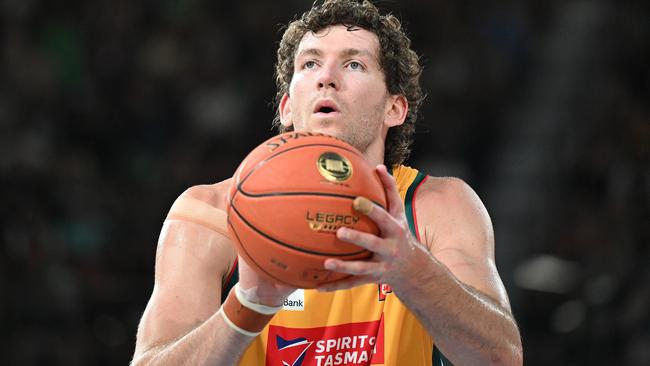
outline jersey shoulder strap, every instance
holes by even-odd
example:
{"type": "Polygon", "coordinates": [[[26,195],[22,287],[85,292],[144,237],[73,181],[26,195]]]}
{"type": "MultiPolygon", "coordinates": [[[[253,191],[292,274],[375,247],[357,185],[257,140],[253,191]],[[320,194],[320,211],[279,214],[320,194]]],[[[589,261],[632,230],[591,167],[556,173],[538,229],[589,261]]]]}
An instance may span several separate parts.
{"type": "Polygon", "coordinates": [[[393,168],[392,174],[396,180],[399,193],[405,205],[405,212],[411,232],[419,239],[419,234],[417,230],[417,217],[414,203],[418,189],[427,178],[427,176],[416,169],[402,165],[398,165],[393,168]]]}

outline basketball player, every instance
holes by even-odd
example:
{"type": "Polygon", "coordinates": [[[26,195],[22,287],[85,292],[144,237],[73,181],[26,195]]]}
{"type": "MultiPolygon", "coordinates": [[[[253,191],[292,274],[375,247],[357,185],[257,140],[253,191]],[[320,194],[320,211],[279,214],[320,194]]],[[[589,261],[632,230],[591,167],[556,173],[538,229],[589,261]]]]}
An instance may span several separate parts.
{"type": "Polygon", "coordinates": [[[336,232],[339,238],[374,252],[370,260],[346,262],[327,258],[326,269],[354,275],[316,290],[297,290],[269,282],[252,271],[237,255],[226,229],[224,209],[230,180],[213,185],[192,187],[182,194],[172,207],[162,229],[157,250],[154,289],[139,326],[133,365],[432,365],[522,365],[522,345],[505,290],[495,266],[493,230],[486,209],[472,189],[459,179],[430,177],[403,165],[422,93],[418,82],[422,68],[395,16],[382,16],[370,2],[334,0],[315,6],[287,28],[280,43],[277,62],[278,120],[282,130],[321,132],[337,136],[358,148],[376,169],[388,196],[388,211],[360,197],[353,204],[358,211],[369,216],[381,230],[379,237],[343,228],[336,232]]]}

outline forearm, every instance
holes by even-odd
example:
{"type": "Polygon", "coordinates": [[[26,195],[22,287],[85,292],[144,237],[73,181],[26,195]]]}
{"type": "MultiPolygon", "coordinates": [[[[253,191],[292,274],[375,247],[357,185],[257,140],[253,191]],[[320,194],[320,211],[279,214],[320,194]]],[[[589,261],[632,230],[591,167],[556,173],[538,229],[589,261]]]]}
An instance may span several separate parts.
{"type": "Polygon", "coordinates": [[[134,358],[131,365],[137,366],[174,365],[172,366],[191,365],[236,365],[247,347],[254,338],[237,332],[227,324],[221,313],[217,312],[202,324],[181,338],[163,346],[155,347],[134,358]]]}
{"type": "Polygon", "coordinates": [[[419,263],[413,267],[418,269],[410,281],[393,286],[395,292],[405,304],[418,318],[432,336],[437,346],[449,360],[458,365],[521,365],[522,361],[521,341],[515,321],[509,312],[491,299],[461,282],[442,264],[423,249],[419,256],[419,263]],[[426,282],[431,286],[421,286],[426,282]]]}

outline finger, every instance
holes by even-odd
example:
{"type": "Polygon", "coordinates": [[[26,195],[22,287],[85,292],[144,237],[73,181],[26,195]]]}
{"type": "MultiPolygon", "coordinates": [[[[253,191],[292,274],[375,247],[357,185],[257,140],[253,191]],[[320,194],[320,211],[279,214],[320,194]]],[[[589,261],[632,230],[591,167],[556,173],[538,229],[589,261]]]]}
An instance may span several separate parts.
{"type": "Polygon", "coordinates": [[[336,235],[340,240],[354,244],[374,253],[381,255],[387,255],[391,252],[383,240],[375,235],[344,227],[338,229],[336,235]]]}
{"type": "Polygon", "coordinates": [[[382,273],[382,264],[375,262],[367,261],[344,261],[336,259],[330,258],[325,260],[324,265],[325,269],[336,272],[344,273],[358,276],[363,275],[369,275],[374,276],[374,275],[382,273]]]}
{"type": "Polygon", "coordinates": [[[319,291],[328,292],[339,290],[347,289],[365,284],[372,283],[376,283],[378,280],[371,276],[353,276],[348,278],[341,280],[325,284],[316,289],[319,291]]]}
{"type": "Polygon", "coordinates": [[[388,209],[389,213],[394,217],[400,217],[404,212],[404,208],[402,200],[399,193],[395,179],[388,171],[385,165],[379,164],[376,169],[385,189],[387,199],[388,209]]]}
{"type": "Polygon", "coordinates": [[[375,222],[375,224],[380,228],[381,233],[388,236],[398,234],[400,229],[400,226],[396,219],[381,207],[373,203],[365,197],[357,197],[353,203],[353,208],[359,212],[366,215],[375,222]]]}

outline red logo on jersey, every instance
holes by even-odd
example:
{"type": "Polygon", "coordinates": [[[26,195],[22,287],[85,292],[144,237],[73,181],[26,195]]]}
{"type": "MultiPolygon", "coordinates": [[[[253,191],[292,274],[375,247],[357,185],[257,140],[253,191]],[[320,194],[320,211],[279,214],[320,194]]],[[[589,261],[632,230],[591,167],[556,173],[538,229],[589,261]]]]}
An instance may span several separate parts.
{"type": "Polygon", "coordinates": [[[384,329],[383,314],[381,319],[376,321],[344,324],[333,326],[313,328],[290,328],[270,325],[267,342],[266,366],[314,366],[355,365],[384,364],[384,329]]]}
{"type": "Polygon", "coordinates": [[[392,288],[387,284],[380,283],[379,285],[378,283],[378,300],[380,301],[384,301],[389,293],[392,293],[392,288]]]}

